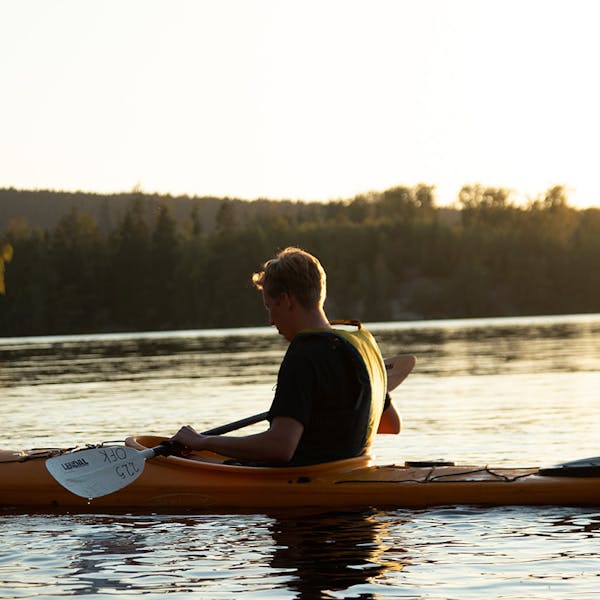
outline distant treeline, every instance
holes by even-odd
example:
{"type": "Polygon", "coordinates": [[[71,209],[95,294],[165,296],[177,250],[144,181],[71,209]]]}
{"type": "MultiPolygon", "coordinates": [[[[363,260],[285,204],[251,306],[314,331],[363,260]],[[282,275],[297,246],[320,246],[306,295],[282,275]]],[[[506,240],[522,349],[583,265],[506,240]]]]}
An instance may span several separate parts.
{"type": "Polygon", "coordinates": [[[278,249],[295,244],[319,256],[328,273],[327,312],[331,318],[358,318],[368,322],[419,318],[440,318],[600,312],[600,209],[574,210],[561,186],[553,187],[526,205],[517,205],[507,190],[473,185],[462,188],[455,209],[437,208],[433,187],[421,185],[414,187],[400,187],[334,202],[322,203],[157,196],[138,191],[117,196],[0,190],[0,243],[12,246],[12,261],[5,265],[6,294],[0,296],[0,336],[223,327],[265,324],[265,313],[260,296],[250,285],[250,275],[278,249]]]}

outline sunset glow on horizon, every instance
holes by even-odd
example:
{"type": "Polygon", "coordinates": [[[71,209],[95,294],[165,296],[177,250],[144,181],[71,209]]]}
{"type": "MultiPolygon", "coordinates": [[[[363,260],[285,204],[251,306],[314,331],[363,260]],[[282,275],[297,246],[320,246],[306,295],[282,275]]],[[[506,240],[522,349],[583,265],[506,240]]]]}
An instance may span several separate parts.
{"type": "Polygon", "coordinates": [[[227,197],[317,200],[339,199],[400,185],[434,185],[439,205],[453,203],[462,185],[479,184],[513,190],[516,197],[533,199],[554,185],[564,185],[573,206],[600,206],[600,185],[595,175],[596,142],[600,135],[600,85],[594,73],[600,44],[595,28],[596,5],[590,0],[480,2],[476,0],[367,1],[189,0],[138,0],[93,2],[25,0],[0,4],[0,61],[5,92],[0,100],[4,136],[0,151],[0,187],[110,193],[130,190],[136,186],[148,192],[227,197]]]}

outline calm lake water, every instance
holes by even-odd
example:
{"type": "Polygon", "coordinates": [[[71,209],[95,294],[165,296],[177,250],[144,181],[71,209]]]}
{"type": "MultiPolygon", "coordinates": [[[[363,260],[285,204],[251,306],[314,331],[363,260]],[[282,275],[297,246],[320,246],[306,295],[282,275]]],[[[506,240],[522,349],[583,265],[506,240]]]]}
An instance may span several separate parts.
{"type": "MultiPolygon", "coordinates": [[[[0,512],[0,598],[62,598],[73,595],[98,598],[180,598],[304,598],[551,599],[600,598],[600,510],[562,507],[526,508],[443,507],[424,510],[377,510],[300,514],[53,514],[0,512]]],[[[600,455],[600,315],[375,324],[370,326],[386,356],[410,351],[419,358],[415,372],[392,394],[405,419],[401,436],[378,436],[375,451],[379,463],[438,458],[490,465],[535,466],[600,455]]],[[[120,440],[133,433],[170,434],[186,423],[205,429],[267,410],[279,363],[287,346],[272,329],[257,329],[42,338],[0,339],[0,392],[3,429],[0,447],[14,449],[120,440]]]]}

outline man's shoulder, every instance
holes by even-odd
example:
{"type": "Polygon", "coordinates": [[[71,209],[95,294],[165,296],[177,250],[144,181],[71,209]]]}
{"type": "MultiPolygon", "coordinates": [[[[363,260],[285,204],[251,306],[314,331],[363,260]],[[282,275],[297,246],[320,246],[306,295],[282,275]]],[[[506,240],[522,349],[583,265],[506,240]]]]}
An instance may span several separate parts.
{"type": "Polygon", "coordinates": [[[352,356],[352,349],[346,341],[335,334],[335,332],[324,331],[322,332],[303,332],[295,337],[288,348],[284,361],[285,364],[308,365],[345,364],[350,356],[352,356]]]}
{"type": "Polygon", "coordinates": [[[289,350],[294,353],[299,353],[326,352],[333,348],[337,348],[344,345],[344,341],[339,338],[333,331],[308,331],[301,332],[295,336],[290,344],[289,350]]]}

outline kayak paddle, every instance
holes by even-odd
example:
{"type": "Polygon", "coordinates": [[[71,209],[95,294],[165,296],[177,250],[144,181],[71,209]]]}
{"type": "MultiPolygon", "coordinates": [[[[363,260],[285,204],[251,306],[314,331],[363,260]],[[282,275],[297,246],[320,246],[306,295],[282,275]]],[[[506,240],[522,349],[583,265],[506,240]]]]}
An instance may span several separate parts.
{"type": "MultiPolygon", "coordinates": [[[[48,459],[45,464],[48,471],[57,482],[76,495],[90,499],[106,495],[127,486],[140,476],[144,468],[146,460],[158,456],[167,456],[179,453],[182,448],[178,443],[166,441],[157,446],[140,451],[127,446],[102,446],[81,450],[76,450],[48,459]]],[[[205,431],[203,435],[221,435],[256,423],[266,419],[268,413],[265,412],[205,431]]]]}
{"type": "MultiPolygon", "coordinates": [[[[159,456],[177,455],[182,446],[168,440],[155,447],[139,450],[126,446],[102,446],[69,452],[49,459],[45,463],[47,470],[58,483],[73,493],[84,498],[91,499],[109,494],[125,487],[134,481],[142,474],[146,460],[159,456]]],[[[393,390],[408,376],[417,361],[413,355],[400,355],[384,360],[388,377],[388,392],[393,390]]],[[[264,412],[203,432],[204,435],[221,435],[259,422],[267,418],[268,413],[264,412]]]]}
{"type": "Polygon", "coordinates": [[[409,354],[401,354],[384,360],[384,362],[387,374],[387,391],[388,393],[392,391],[401,384],[412,371],[416,363],[416,357],[409,354]]]}

